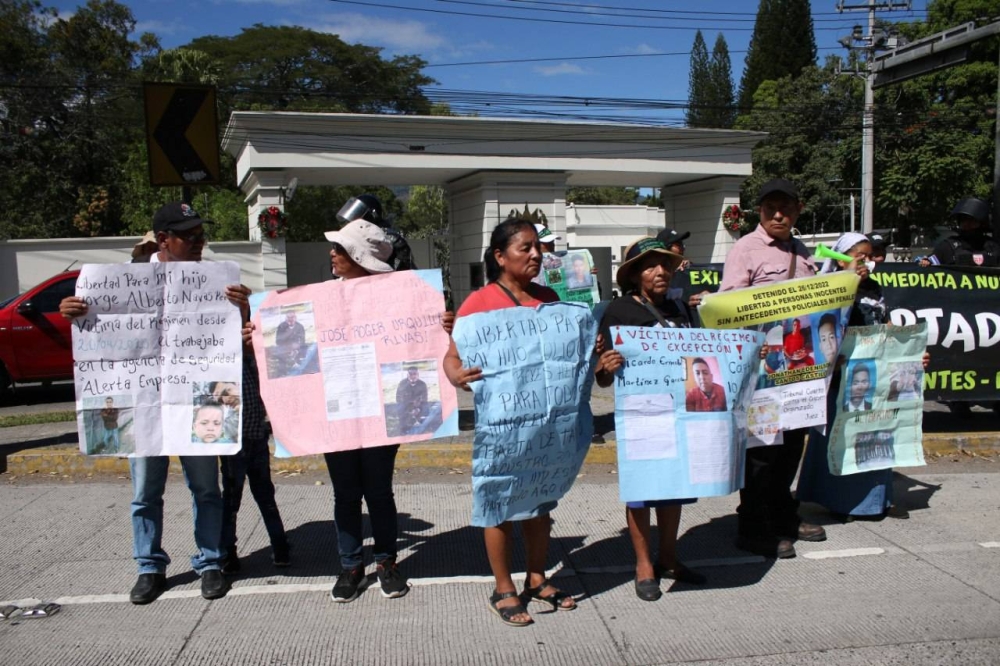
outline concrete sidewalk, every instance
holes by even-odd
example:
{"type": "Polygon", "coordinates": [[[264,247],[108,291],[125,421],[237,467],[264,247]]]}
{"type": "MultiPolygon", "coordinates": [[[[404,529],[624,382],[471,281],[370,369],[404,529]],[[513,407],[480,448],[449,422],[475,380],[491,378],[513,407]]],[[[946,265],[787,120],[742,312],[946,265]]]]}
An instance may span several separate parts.
{"type": "Polygon", "coordinates": [[[330,488],[279,480],[277,496],[293,546],[291,569],[271,567],[266,533],[248,492],[238,526],[244,569],[227,598],[205,602],[185,556],[192,551],[190,496],[177,476],[167,485],[165,547],[175,558],[168,572],[170,591],[148,607],[132,607],[126,596],[136,574],[130,555],[129,482],[75,484],[18,482],[0,487],[0,603],[62,602],[62,611],[48,619],[0,621],[0,644],[8,664],[251,665],[292,664],[704,664],[1000,664],[1000,473],[983,460],[971,472],[942,473],[943,464],[897,473],[896,500],[911,510],[911,520],[831,524],[828,515],[808,504],[803,515],[827,525],[828,542],[797,544],[797,559],[777,562],[744,553],[733,546],[735,496],[705,499],[684,509],[679,552],[682,559],[710,577],[706,587],[664,583],[665,596],[655,604],[638,600],[633,591],[633,558],[612,474],[583,476],[556,510],[549,560],[557,585],[579,597],[578,611],[545,614],[533,606],[534,626],[523,629],[506,628],[486,607],[492,584],[479,529],[468,527],[472,495],[467,477],[455,482],[396,482],[400,513],[400,565],[414,585],[407,597],[389,601],[370,588],[351,604],[333,604],[328,595],[338,570],[330,488]]]}

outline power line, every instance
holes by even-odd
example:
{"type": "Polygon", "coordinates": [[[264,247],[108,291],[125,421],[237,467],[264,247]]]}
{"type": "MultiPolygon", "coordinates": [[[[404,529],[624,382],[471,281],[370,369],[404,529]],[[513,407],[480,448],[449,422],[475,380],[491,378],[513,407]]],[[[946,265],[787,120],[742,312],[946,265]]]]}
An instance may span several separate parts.
{"type": "MultiPolygon", "coordinates": [[[[432,68],[508,64],[586,60],[657,57],[691,56],[689,51],[681,52],[664,52],[633,54],[613,54],[586,56],[572,56],[537,58],[528,58],[444,63],[426,64],[423,68],[432,68]]],[[[843,47],[824,47],[816,49],[820,51],[841,51],[843,47]]],[[[729,51],[730,55],[747,53],[746,49],[729,51]]]]}
{"type": "MultiPolygon", "coordinates": [[[[504,20],[569,25],[577,25],[593,27],[613,27],[673,31],[689,31],[700,29],[710,30],[710,26],[675,26],[602,22],[544,18],[522,17],[507,15],[469,12],[454,10],[435,9],[423,7],[412,7],[376,2],[367,2],[359,0],[327,0],[330,2],[376,8],[429,13],[441,15],[464,16],[480,18],[492,18],[504,20]]],[[[814,29],[821,31],[834,31],[839,32],[852,26],[853,22],[843,21],[836,26],[814,29]]],[[[752,32],[754,27],[729,27],[730,31],[752,32]]],[[[466,0],[445,0],[451,2],[468,1],[466,0]]],[[[705,16],[706,21],[712,20],[709,16],[705,16]]]]}

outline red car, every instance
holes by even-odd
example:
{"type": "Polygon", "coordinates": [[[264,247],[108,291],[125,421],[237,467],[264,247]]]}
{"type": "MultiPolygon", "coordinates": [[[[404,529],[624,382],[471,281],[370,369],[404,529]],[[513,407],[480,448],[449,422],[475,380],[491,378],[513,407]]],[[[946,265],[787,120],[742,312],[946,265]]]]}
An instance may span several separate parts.
{"type": "Polygon", "coordinates": [[[59,315],[58,308],[63,298],[74,294],[79,271],[67,271],[51,278],[21,294],[0,303],[0,399],[4,398],[15,383],[42,382],[73,379],[71,322],[59,315]]]}

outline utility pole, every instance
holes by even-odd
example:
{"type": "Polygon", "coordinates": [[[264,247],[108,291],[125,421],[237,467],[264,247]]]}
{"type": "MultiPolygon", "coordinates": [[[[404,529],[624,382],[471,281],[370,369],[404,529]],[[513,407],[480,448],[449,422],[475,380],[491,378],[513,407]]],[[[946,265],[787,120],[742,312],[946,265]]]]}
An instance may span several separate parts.
{"type": "Polygon", "coordinates": [[[862,34],[860,25],[855,27],[846,47],[851,49],[850,42],[855,41],[862,43],[861,50],[865,51],[865,87],[863,119],[861,206],[862,216],[862,234],[871,234],[874,227],[873,221],[874,207],[873,203],[874,175],[874,82],[873,62],[876,51],[880,48],[884,48],[887,36],[875,26],[876,10],[891,11],[897,9],[909,10],[912,4],[908,1],[888,0],[868,0],[864,4],[848,5],[842,0],[838,0],[837,11],[841,13],[848,11],[867,11],[868,15],[867,35],[862,34]]]}

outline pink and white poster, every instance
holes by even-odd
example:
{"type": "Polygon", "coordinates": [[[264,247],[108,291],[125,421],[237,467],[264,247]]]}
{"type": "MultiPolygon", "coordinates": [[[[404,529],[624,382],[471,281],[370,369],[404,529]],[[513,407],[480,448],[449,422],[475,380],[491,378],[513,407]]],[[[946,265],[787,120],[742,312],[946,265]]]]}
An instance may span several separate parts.
{"type": "Polygon", "coordinates": [[[451,340],[440,324],[445,308],[440,270],[419,270],[334,281],[257,294],[251,298],[254,325],[253,346],[260,374],[261,394],[274,431],[277,457],[291,457],[418,441],[458,435],[458,410],[456,392],[444,375],[441,362],[451,340]]]}

